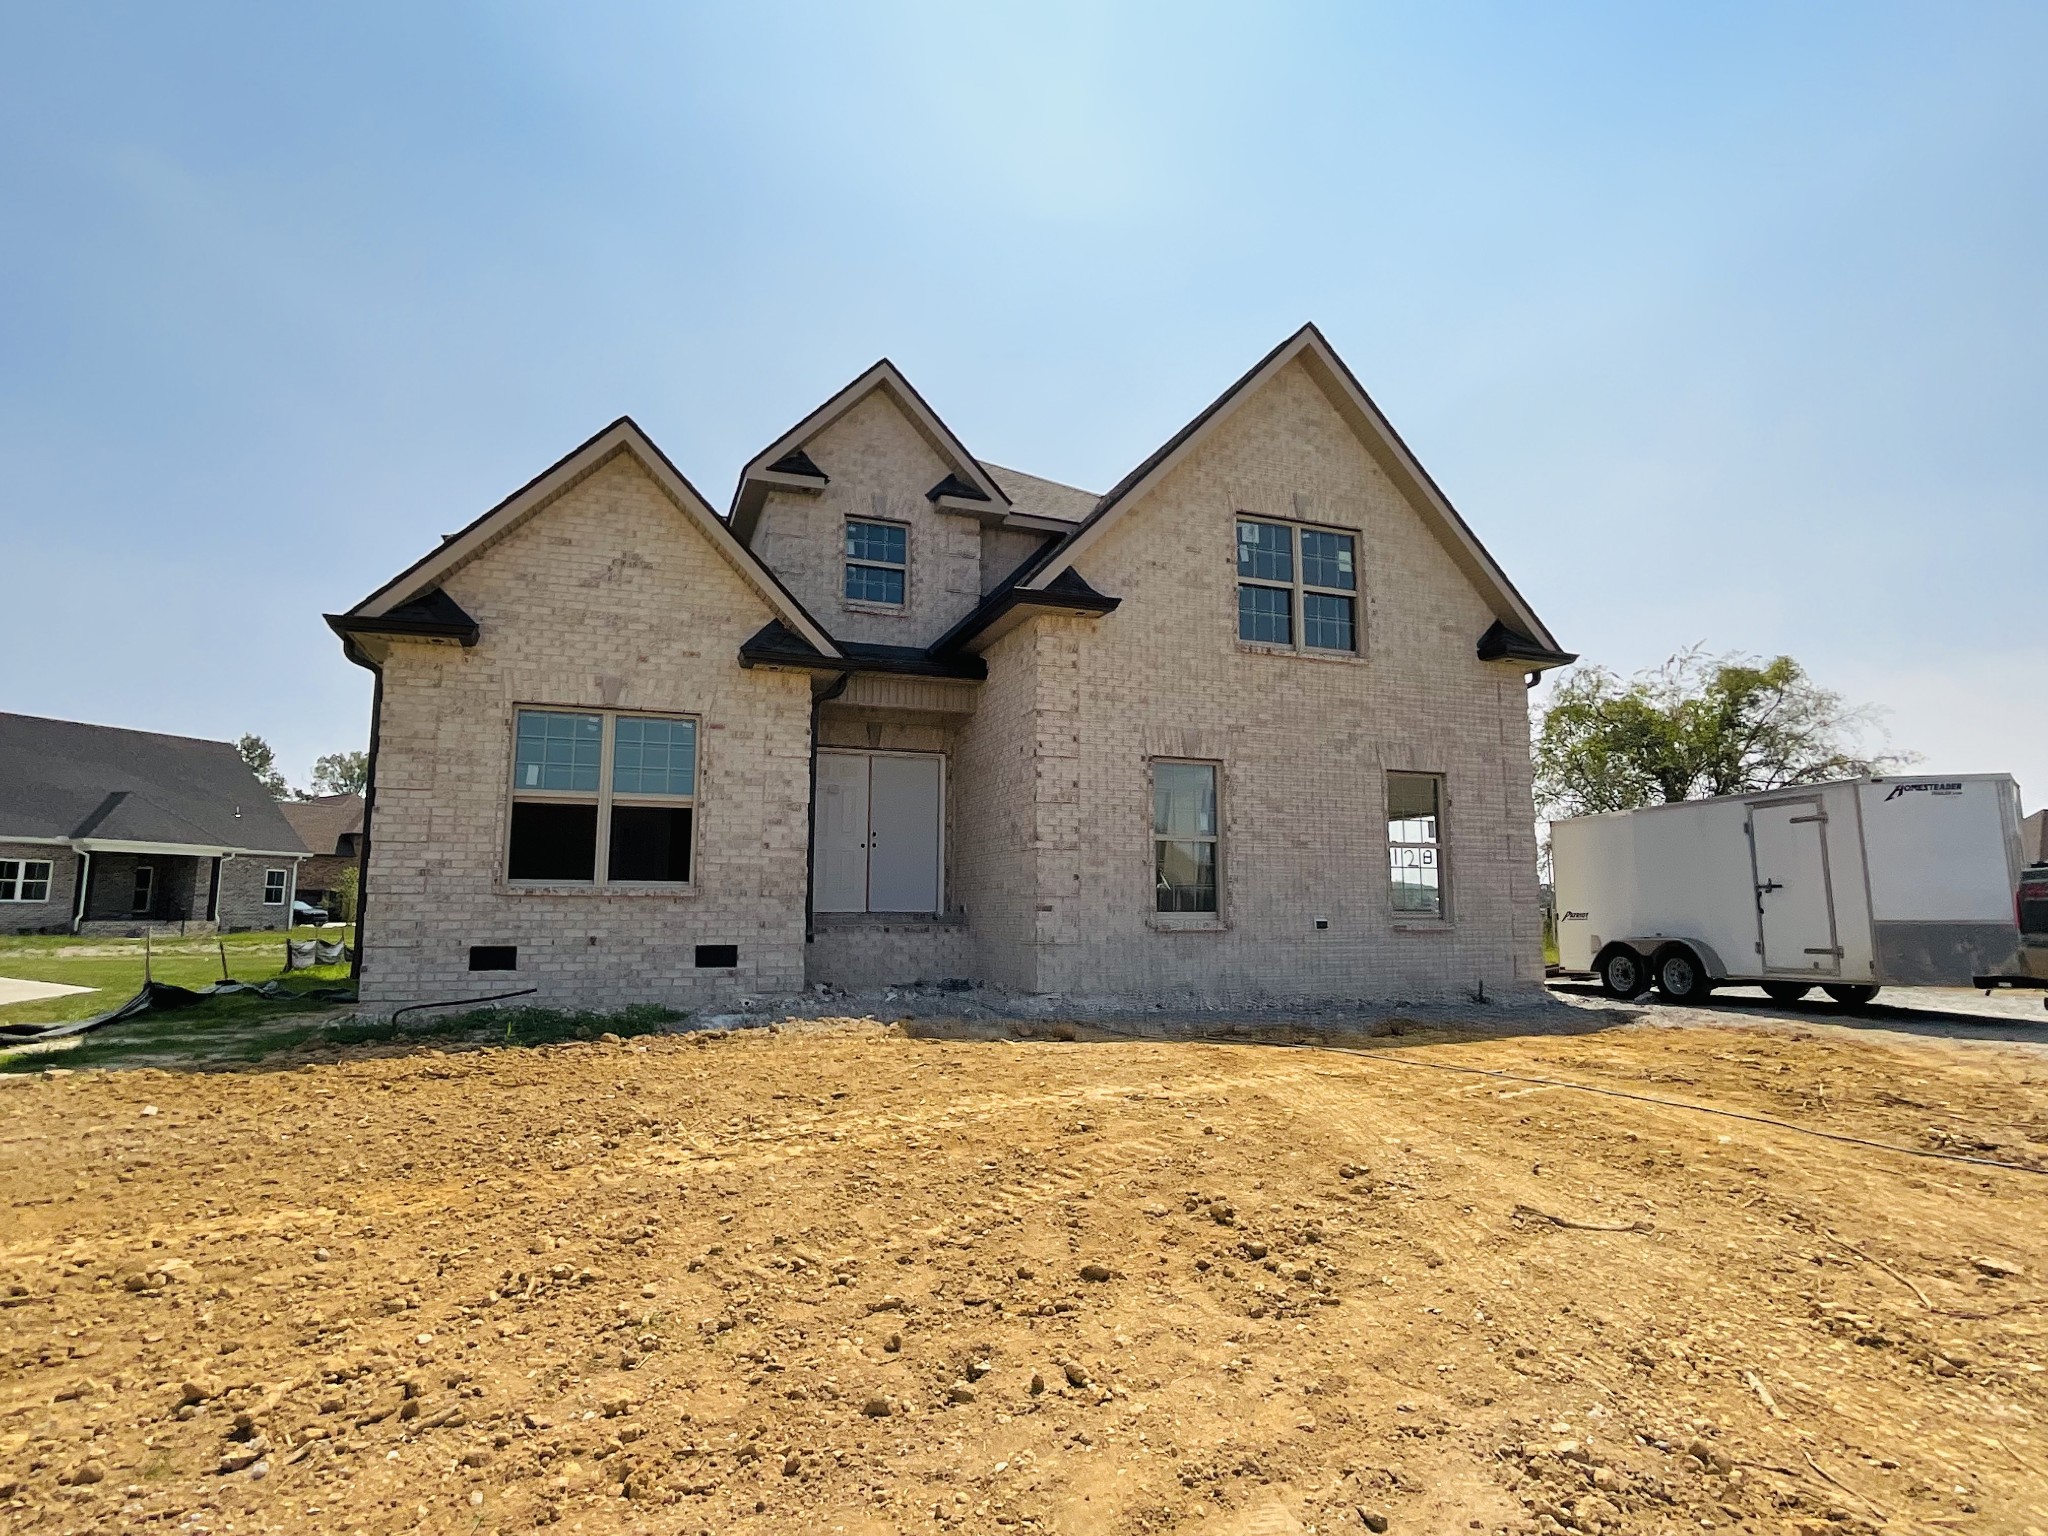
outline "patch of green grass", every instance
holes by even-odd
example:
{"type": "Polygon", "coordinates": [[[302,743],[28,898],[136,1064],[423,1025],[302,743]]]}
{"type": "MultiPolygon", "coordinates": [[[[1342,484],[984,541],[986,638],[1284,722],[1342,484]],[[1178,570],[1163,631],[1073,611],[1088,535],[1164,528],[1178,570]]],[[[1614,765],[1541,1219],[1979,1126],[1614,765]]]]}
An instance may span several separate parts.
{"type": "Polygon", "coordinates": [[[0,1072],[35,1072],[50,1066],[75,1069],[159,1066],[174,1069],[200,1069],[247,1064],[318,1038],[321,1015],[337,1008],[334,1000],[310,994],[348,986],[347,967],[333,966],[294,972],[278,979],[289,995],[273,998],[244,993],[212,997],[184,1009],[150,1011],[75,1039],[77,1043],[54,1049],[31,1047],[0,1052],[0,1072]]]}
{"type": "MultiPolygon", "coordinates": [[[[87,1018],[121,1005],[142,988],[146,969],[143,939],[25,935],[0,937],[0,976],[86,987],[91,991],[0,1006],[0,1023],[66,1021],[87,1018]]],[[[258,983],[278,978],[295,987],[306,972],[285,972],[283,932],[149,940],[149,974],[157,981],[198,990],[222,978],[222,951],[230,979],[258,983]]],[[[332,937],[350,930],[298,928],[291,938],[332,937]]],[[[331,970],[320,984],[334,985],[331,970]]]]}
{"type": "Polygon", "coordinates": [[[461,1041],[529,1047],[597,1038],[606,1033],[627,1037],[664,1032],[666,1026],[687,1016],[683,1013],[656,1005],[637,1005],[612,1013],[566,1011],[534,1007],[478,1009],[451,1015],[418,1014],[393,1023],[384,1020],[335,1024],[319,1032],[323,1042],[342,1046],[372,1044],[461,1041]]]}

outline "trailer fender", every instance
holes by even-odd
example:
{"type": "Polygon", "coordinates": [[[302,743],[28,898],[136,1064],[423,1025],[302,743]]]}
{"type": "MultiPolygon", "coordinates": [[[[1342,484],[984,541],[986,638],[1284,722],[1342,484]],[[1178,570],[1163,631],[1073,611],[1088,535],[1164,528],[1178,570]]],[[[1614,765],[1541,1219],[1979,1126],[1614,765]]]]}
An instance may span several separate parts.
{"type": "Polygon", "coordinates": [[[1655,953],[1671,943],[1681,944],[1693,951],[1700,961],[1709,979],[1717,983],[1726,979],[1730,972],[1714,948],[1699,939],[1683,935],[1664,934],[1650,937],[1633,937],[1609,941],[1607,950],[1618,945],[1632,949],[1642,956],[1647,963],[1654,959],[1655,953]]]}

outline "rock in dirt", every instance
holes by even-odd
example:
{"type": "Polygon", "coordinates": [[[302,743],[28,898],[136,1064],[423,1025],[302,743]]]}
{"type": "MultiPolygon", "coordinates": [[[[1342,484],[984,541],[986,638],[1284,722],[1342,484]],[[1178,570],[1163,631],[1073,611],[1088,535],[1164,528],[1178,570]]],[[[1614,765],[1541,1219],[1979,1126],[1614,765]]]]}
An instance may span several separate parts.
{"type": "Polygon", "coordinates": [[[863,1404],[861,1412],[867,1417],[878,1419],[889,1417],[892,1411],[891,1404],[886,1397],[876,1395],[868,1398],[863,1404]]]}
{"type": "Polygon", "coordinates": [[[976,1389],[964,1379],[955,1381],[948,1389],[948,1400],[956,1404],[968,1404],[976,1400],[977,1394],[976,1389]]]}
{"type": "Polygon", "coordinates": [[[1089,1263],[1082,1266],[1079,1272],[1081,1280],[1089,1282],[1105,1282],[1113,1278],[1113,1271],[1107,1266],[1100,1263],[1089,1263]]]}
{"type": "Polygon", "coordinates": [[[1377,1534],[1386,1532],[1389,1528],[1389,1519],[1385,1514],[1361,1507],[1357,1511],[1358,1518],[1368,1530],[1377,1534]]]}
{"type": "Polygon", "coordinates": [[[1074,1361],[1062,1362],[1062,1370],[1069,1386],[1077,1389],[1087,1387],[1091,1382],[1091,1377],[1082,1365],[1074,1361]]]}

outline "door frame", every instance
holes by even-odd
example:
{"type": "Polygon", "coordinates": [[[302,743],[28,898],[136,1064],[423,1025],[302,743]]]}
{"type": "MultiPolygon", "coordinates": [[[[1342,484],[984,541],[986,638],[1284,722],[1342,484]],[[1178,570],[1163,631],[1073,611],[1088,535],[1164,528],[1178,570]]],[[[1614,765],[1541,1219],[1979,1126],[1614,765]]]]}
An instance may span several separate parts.
{"type": "MultiPolygon", "coordinates": [[[[1831,952],[1828,973],[1838,978],[1841,973],[1843,956],[1835,904],[1827,831],[1831,819],[1821,795],[1816,793],[1777,796],[1747,803],[1745,828],[1751,848],[1752,886],[1757,936],[1759,972],[1792,977],[1815,977],[1815,968],[1796,969],[1771,965],[1763,925],[1763,895],[1755,832],[1755,811],[1807,805],[1815,811],[1811,819],[1816,825],[1831,952]]],[[[1788,824],[1800,824],[1809,818],[1788,818],[1788,824]]]]}
{"type": "MultiPolygon", "coordinates": [[[[932,916],[947,912],[949,855],[948,838],[949,765],[947,752],[835,746],[820,746],[817,753],[821,758],[828,755],[841,757],[935,759],[938,767],[937,842],[937,894],[932,916]]],[[[864,882],[862,914],[819,913],[823,916],[866,915],[874,910],[870,907],[872,848],[868,847],[868,876],[864,882]]],[[[871,843],[873,819],[872,798],[872,778],[870,774],[867,802],[869,823],[866,837],[871,843]]],[[[813,858],[815,853],[818,819],[813,805],[813,858]]],[[[914,916],[918,913],[886,913],[879,915],[914,916]]],[[[814,777],[814,801],[819,780],[814,777]]]]}

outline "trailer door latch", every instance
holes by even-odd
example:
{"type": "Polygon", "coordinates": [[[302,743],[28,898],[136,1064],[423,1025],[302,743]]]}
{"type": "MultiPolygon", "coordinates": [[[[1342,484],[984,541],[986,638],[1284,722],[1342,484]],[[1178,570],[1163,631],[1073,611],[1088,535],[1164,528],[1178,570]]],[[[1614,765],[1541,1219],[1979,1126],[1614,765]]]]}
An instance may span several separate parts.
{"type": "Polygon", "coordinates": [[[1772,879],[1756,886],[1757,894],[1761,895],[1783,889],[1782,884],[1772,879]]]}

